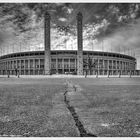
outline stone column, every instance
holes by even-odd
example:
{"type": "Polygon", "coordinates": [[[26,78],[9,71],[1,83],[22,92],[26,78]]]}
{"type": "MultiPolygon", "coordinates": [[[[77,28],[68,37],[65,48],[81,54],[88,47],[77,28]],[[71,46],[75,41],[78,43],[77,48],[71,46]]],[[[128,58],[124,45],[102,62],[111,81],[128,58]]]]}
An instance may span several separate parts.
{"type": "Polygon", "coordinates": [[[16,68],[18,68],[17,62],[17,58],[16,61],[16,68]]]}
{"type": "Polygon", "coordinates": [[[7,76],[7,62],[5,62],[5,73],[7,76]]]}
{"type": "Polygon", "coordinates": [[[124,62],[124,76],[126,73],[126,62],[124,62]]]}
{"type": "Polygon", "coordinates": [[[38,59],[38,66],[39,64],[38,72],[38,76],[40,73],[40,59],[38,59]]]}
{"type": "Polygon", "coordinates": [[[111,74],[112,76],[114,74],[113,70],[114,72],[114,68],[113,61],[115,60],[112,60],[112,69],[111,74]]]}
{"type": "Polygon", "coordinates": [[[30,76],[30,58],[28,61],[28,73],[30,76]]]}
{"type": "Polygon", "coordinates": [[[25,62],[26,62],[24,58],[24,76],[25,74],[25,62]]]}
{"type": "Polygon", "coordinates": [[[77,59],[75,59],[75,73],[77,70],[77,61],[76,63],[77,59]]]}
{"type": "Polygon", "coordinates": [[[101,74],[100,73],[100,59],[98,57],[98,66],[97,64],[98,68],[97,67],[98,71],[97,69],[97,75],[101,74]]]}
{"type": "Polygon", "coordinates": [[[83,34],[82,25],[83,27],[82,22],[82,17],[83,19],[82,14],[80,11],[77,15],[77,41],[78,45],[77,58],[77,75],[83,75],[83,34]]]}
{"type": "MultiPolygon", "coordinates": [[[[14,61],[12,61],[12,75],[14,75],[14,61]]],[[[6,65],[6,64],[5,63],[5,65],[6,65]]]]}
{"type": "Polygon", "coordinates": [[[118,66],[118,62],[119,62],[117,59],[116,64],[117,76],[119,73],[118,66]]]}
{"type": "Polygon", "coordinates": [[[69,60],[69,73],[71,68],[70,65],[71,64],[70,61],[71,62],[69,58],[68,60],[69,60]]]}
{"type": "Polygon", "coordinates": [[[50,68],[51,70],[50,65],[50,15],[47,11],[45,14],[45,15],[44,19],[45,17],[44,22],[44,29],[45,27],[44,32],[44,36],[45,50],[45,60],[44,58],[45,62],[44,60],[45,65],[44,63],[45,68],[44,66],[45,71],[45,75],[49,75],[50,73],[50,68]]]}
{"type": "Polygon", "coordinates": [[[58,74],[58,58],[56,58],[56,71],[58,74]]]}
{"type": "Polygon", "coordinates": [[[120,61],[120,66],[121,76],[122,74],[122,61],[120,61]]]}
{"type": "Polygon", "coordinates": [[[124,64],[122,60],[122,75],[124,75],[124,64]]]}
{"type": "Polygon", "coordinates": [[[64,74],[64,59],[62,59],[62,74],[64,74]]]}
{"type": "Polygon", "coordinates": [[[130,63],[128,61],[128,70],[130,70],[130,63]]]}
{"type": "Polygon", "coordinates": [[[128,62],[126,62],[126,74],[128,74],[128,62]]]}
{"type": "Polygon", "coordinates": [[[105,64],[105,60],[103,58],[103,75],[105,75],[105,66],[104,68],[105,64]]]}
{"type": "Polygon", "coordinates": [[[19,73],[21,76],[21,68],[22,70],[21,65],[21,58],[19,61],[20,68],[19,73]]]}
{"type": "Polygon", "coordinates": [[[129,66],[129,62],[127,62],[127,72],[128,74],[129,66]]]}
{"type": "Polygon", "coordinates": [[[115,75],[119,74],[118,73],[117,66],[117,59],[115,62],[116,66],[115,64],[116,69],[115,67],[116,74],[115,75]]]}
{"type": "Polygon", "coordinates": [[[107,60],[107,74],[109,78],[109,67],[110,69],[109,64],[109,60],[107,60]]]}
{"type": "Polygon", "coordinates": [[[33,59],[33,75],[35,75],[35,68],[36,70],[35,63],[35,59],[33,59]]]}

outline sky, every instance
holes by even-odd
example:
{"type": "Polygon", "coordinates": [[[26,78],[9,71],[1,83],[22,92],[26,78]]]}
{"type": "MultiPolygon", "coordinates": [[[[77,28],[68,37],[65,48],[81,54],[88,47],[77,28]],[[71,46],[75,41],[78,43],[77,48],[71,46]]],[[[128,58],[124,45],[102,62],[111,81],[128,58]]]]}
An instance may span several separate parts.
{"type": "MultiPolygon", "coordinates": [[[[131,23],[130,26],[121,27],[116,30],[112,33],[104,37],[98,41],[95,37],[98,33],[99,30],[102,26],[105,31],[109,24],[104,18],[100,24],[95,24],[94,19],[95,15],[97,17],[99,11],[102,15],[103,11],[104,13],[103,9],[102,4],[94,4],[73,3],[66,7],[63,3],[55,3],[48,11],[51,16],[51,50],[77,50],[76,16],[79,11],[83,13],[83,46],[84,50],[103,51],[120,53],[136,57],[137,61],[137,69],[140,69],[140,22],[139,18],[135,23],[131,23]],[[59,30],[58,26],[63,27],[61,26],[69,27],[68,32],[64,32],[59,30]]],[[[37,22],[37,18],[36,14],[33,10],[29,10],[28,8],[21,7],[23,11],[28,13],[32,20],[31,22],[26,22],[25,27],[31,26],[33,29],[26,32],[19,32],[19,31],[13,21],[4,22],[4,24],[1,24],[5,19],[9,19],[14,15],[6,14],[4,16],[0,14],[0,51],[0,55],[2,55],[14,52],[26,51],[30,51],[43,50],[44,48],[44,19],[42,18],[37,22]]],[[[13,11],[17,11],[14,8],[13,11]]],[[[1,6],[0,11],[2,7],[1,6]]]]}

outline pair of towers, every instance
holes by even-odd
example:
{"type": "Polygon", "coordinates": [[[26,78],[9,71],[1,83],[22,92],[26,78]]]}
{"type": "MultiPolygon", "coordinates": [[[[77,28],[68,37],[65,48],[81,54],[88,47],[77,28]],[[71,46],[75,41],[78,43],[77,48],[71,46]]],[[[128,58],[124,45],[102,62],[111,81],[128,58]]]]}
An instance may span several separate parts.
{"type": "MultiPolygon", "coordinates": [[[[49,13],[47,11],[45,14],[44,29],[45,27],[44,32],[45,49],[45,75],[49,75],[50,74],[51,66],[51,47],[49,46],[51,46],[50,42],[51,44],[50,31],[50,22],[51,18],[49,13]]],[[[77,15],[77,43],[78,47],[77,54],[77,75],[83,75],[83,32],[82,17],[83,19],[82,13],[79,12],[77,15]]]]}

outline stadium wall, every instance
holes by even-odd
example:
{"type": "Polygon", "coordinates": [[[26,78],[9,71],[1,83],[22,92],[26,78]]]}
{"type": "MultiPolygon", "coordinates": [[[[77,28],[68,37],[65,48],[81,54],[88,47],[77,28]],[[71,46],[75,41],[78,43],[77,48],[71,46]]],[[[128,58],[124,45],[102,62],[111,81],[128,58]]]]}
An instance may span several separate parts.
{"type": "MultiPolygon", "coordinates": [[[[92,69],[91,74],[94,75],[98,72],[98,75],[107,75],[109,71],[110,76],[111,75],[118,75],[119,71],[123,75],[129,75],[131,71],[133,76],[134,75],[139,75],[139,71],[136,70],[136,58],[132,57],[132,56],[116,53],[105,52],[89,51],[83,51],[83,61],[89,62],[88,61],[89,57],[93,62],[97,61],[97,64],[92,69]]],[[[11,75],[15,75],[17,70],[20,75],[44,75],[45,73],[45,62],[44,55],[45,55],[44,51],[34,51],[32,52],[23,52],[8,54],[0,57],[0,75],[6,75],[9,73],[11,75]]],[[[51,69],[50,70],[50,74],[77,74],[78,69],[77,68],[77,51],[71,50],[55,50],[50,52],[51,61],[50,64],[51,69]]],[[[84,66],[84,62],[83,64],[83,75],[84,75],[86,71],[89,75],[89,71],[88,66],[84,66]]]]}

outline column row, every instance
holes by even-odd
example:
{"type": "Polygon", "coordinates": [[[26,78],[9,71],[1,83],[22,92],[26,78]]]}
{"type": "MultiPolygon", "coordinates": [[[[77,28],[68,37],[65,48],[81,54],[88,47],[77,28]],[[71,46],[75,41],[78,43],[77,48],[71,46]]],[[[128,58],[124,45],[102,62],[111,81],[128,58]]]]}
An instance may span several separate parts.
{"type": "Polygon", "coordinates": [[[44,59],[26,59],[24,60],[15,60],[11,61],[11,60],[6,62],[0,63],[1,73],[2,74],[7,74],[7,71],[11,72],[9,73],[11,74],[15,74],[15,71],[18,70],[21,75],[31,75],[29,74],[33,75],[42,74],[44,73],[44,59]]]}
{"type": "MultiPolygon", "coordinates": [[[[0,65],[0,70],[1,74],[6,74],[7,70],[10,70],[11,74],[13,74],[16,68],[22,74],[26,74],[30,75],[35,74],[43,74],[44,70],[44,59],[28,59],[22,60],[24,59],[19,60],[19,59],[17,60],[10,60],[5,62],[1,62],[0,65]]],[[[135,70],[135,63],[133,62],[126,62],[119,60],[110,60],[96,59],[92,59],[92,63],[90,64],[94,64],[95,62],[95,67],[91,68],[94,70],[103,71],[103,74],[106,73],[106,70],[113,70],[111,71],[120,70],[124,71],[131,70],[135,70]]],[[[77,72],[77,59],[75,58],[55,58],[51,59],[51,69],[52,73],[62,73],[64,74],[66,72],[77,72]]],[[[89,63],[88,60],[89,59],[84,59],[83,65],[86,63],[84,62],[89,63]]],[[[83,67],[84,70],[88,69],[88,65],[83,67]]]]}

